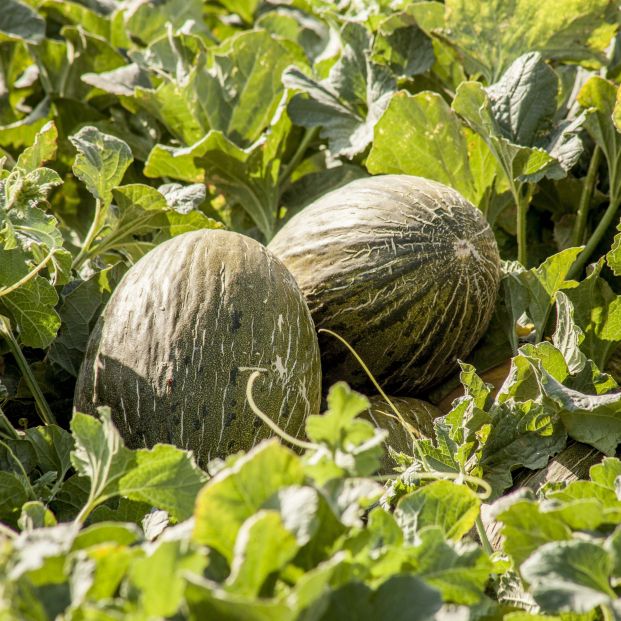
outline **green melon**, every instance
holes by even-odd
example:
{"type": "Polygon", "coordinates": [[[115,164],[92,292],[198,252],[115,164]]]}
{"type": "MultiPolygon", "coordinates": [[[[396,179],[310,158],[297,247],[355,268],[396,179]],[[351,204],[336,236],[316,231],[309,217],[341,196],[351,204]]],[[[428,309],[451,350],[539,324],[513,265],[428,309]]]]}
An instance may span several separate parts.
{"type": "MultiPolygon", "coordinates": [[[[500,260],[494,235],[481,212],[454,190],[434,181],[408,175],[384,175],[356,180],[324,196],[298,213],[281,229],[268,246],[293,274],[305,296],[316,326],[336,331],[354,347],[386,390],[396,394],[414,395],[433,385],[455,369],[457,360],[465,358],[486,330],[494,309],[499,284],[500,260]]],[[[342,378],[359,389],[368,384],[358,364],[335,339],[322,334],[320,341],[325,378],[329,384],[342,378]]]]}
{"type": "MultiPolygon", "coordinates": [[[[389,446],[398,452],[404,453],[408,455],[412,455],[412,437],[403,427],[393,410],[380,395],[369,397],[369,409],[361,415],[379,428],[388,431],[388,435],[385,441],[385,451],[382,461],[382,472],[391,473],[395,465],[388,452],[389,446]]],[[[398,410],[406,423],[411,426],[411,430],[417,438],[434,438],[434,433],[433,421],[443,413],[432,404],[416,398],[391,396],[391,400],[398,410]]]]}
{"type": "Polygon", "coordinates": [[[114,291],[91,335],[75,391],[75,409],[93,414],[100,405],[110,405],[115,423],[129,447],[149,446],[162,441],[193,450],[202,464],[241,449],[246,450],[270,433],[250,409],[245,396],[247,381],[252,369],[264,369],[253,390],[256,404],[290,435],[302,435],[306,416],[319,413],[321,372],[316,332],[307,307],[294,278],[275,257],[258,242],[236,233],[217,230],[205,230],[180,235],[156,247],[131,268],[114,291]]]}

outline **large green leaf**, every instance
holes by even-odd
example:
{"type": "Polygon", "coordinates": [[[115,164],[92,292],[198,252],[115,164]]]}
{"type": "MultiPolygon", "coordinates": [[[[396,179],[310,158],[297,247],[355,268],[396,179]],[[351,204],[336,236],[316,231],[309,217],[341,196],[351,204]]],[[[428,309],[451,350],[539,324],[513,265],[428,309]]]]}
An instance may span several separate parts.
{"type": "Polygon", "coordinates": [[[268,241],[275,233],[279,192],[279,176],[285,144],[292,123],[281,108],[276,114],[270,129],[258,142],[243,150],[219,131],[213,130],[191,147],[181,149],[157,144],[150,153],[144,172],[148,177],[170,177],[190,182],[211,182],[251,217],[268,241]]]}
{"type": "Polygon", "coordinates": [[[605,50],[615,31],[614,3],[608,0],[569,0],[563,4],[563,10],[559,11],[556,5],[536,0],[492,0],[483,4],[477,0],[445,0],[445,28],[440,31],[441,36],[461,51],[465,56],[466,67],[472,72],[481,72],[490,83],[497,79],[516,58],[529,51],[539,51],[546,58],[576,61],[603,63],[605,50]]]}
{"type": "Polygon", "coordinates": [[[608,604],[617,597],[608,580],[612,570],[612,558],[600,545],[587,541],[574,540],[570,541],[550,543],[541,547],[522,564],[520,568],[525,579],[531,583],[534,597],[544,611],[553,613],[569,611],[585,613],[598,606],[608,604]]]}
{"type": "Polygon", "coordinates": [[[428,526],[436,526],[440,528],[446,538],[456,541],[460,540],[474,525],[480,509],[480,501],[476,494],[467,486],[440,480],[431,483],[403,497],[398,504],[394,516],[404,532],[405,539],[411,544],[416,541],[416,535],[419,530],[428,526]]]}
{"type": "Polygon", "coordinates": [[[332,67],[326,79],[318,81],[297,68],[289,68],[282,77],[287,88],[302,91],[290,101],[288,111],[294,123],[307,127],[322,127],[321,136],[326,138],[333,154],[351,158],[364,151],[373,139],[373,127],[386,108],[392,94],[396,89],[396,81],[388,68],[370,60],[370,35],[362,25],[350,24],[341,33],[344,47],[340,59],[332,67]]]}
{"type": "Polygon", "coordinates": [[[45,35],[45,22],[31,7],[16,0],[5,0],[3,9],[0,13],[0,41],[8,39],[20,40],[35,45],[41,42],[45,35]]]}
{"type": "Polygon", "coordinates": [[[201,491],[197,497],[195,511],[195,524],[193,538],[198,542],[213,547],[226,557],[229,562],[233,560],[235,542],[242,524],[283,487],[302,484],[304,475],[300,459],[293,453],[280,445],[275,440],[262,443],[243,457],[239,458],[232,467],[219,472],[201,491]]]}
{"type": "Polygon", "coordinates": [[[489,579],[492,567],[489,559],[476,544],[468,543],[457,545],[447,540],[440,527],[425,527],[419,532],[416,545],[407,551],[407,561],[416,575],[422,578],[426,583],[440,591],[445,601],[468,605],[474,604],[483,598],[486,583],[489,579]]]}
{"type": "Polygon", "coordinates": [[[248,596],[257,596],[270,574],[280,571],[285,564],[293,559],[299,548],[296,538],[285,526],[281,516],[276,511],[259,511],[247,519],[242,525],[238,533],[233,558],[231,564],[231,573],[227,581],[227,587],[230,591],[248,596]]]}
{"type": "MultiPolygon", "coordinates": [[[[475,181],[469,162],[468,144],[462,123],[439,94],[428,91],[414,95],[401,91],[393,96],[388,107],[375,126],[373,144],[365,165],[372,174],[399,173],[415,175],[433,179],[454,188],[477,205],[486,189],[486,183],[479,184],[475,181]]],[[[493,166],[492,176],[487,179],[487,186],[493,179],[493,166]]]]}

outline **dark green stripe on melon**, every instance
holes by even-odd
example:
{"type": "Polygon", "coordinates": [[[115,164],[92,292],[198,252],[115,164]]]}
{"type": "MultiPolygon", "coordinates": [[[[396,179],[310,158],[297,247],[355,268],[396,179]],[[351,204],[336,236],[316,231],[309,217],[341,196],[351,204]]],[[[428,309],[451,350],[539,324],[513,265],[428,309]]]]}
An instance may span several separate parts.
{"type": "Polygon", "coordinates": [[[302,435],[306,416],[319,413],[321,372],[317,339],[310,313],[293,277],[279,261],[257,241],[235,233],[218,230],[206,230],[179,235],[152,250],[129,270],[106,305],[91,337],[75,391],[75,408],[93,414],[99,405],[110,405],[115,423],[129,447],[149,446],[162,441],[193,450],[203,465],[212,458],[247,449],[270,433],[266,426],[252,413],[244,397],[250,369],[262,368],[266,370],[255,383],[254,397],[257,405],[283,429],[293,435],[302,435]]]}
{"type": "MultiPolygon", "coordinates": [[[[396,394],[416,394],[438,381],[455,368],[457,359],[466,357],[486,329],[494,309],[499,280],[499,254],[494,236],[482,213],[455,191],[437,182],[408,175],[383,175],[354,181],[324,196],[293,217],[267,246],[292,272],[305,296],[317,328],[329,328],[345,338],[359,353],[385,388],[396,394]]],[[[343,379],[359,389],[369,384],[358,364],[335,339],[322,335],[320,342],[325,377],[328,383],[343,379]]]]}

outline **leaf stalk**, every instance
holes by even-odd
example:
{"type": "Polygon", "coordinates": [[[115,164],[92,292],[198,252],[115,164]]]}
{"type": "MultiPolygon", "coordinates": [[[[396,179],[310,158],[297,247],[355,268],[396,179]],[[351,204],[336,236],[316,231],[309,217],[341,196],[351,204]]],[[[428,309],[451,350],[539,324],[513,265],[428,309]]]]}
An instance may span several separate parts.
{"type": "Polygon", "coordinates": [[[5,339],[14,358],[30,391],[34,398],[37,410],[44,424],[48,425],[57,424],[54,416],[44,396],[12,331],[9,319],[7,317],[0,315],[0,335],[5,339]]]}

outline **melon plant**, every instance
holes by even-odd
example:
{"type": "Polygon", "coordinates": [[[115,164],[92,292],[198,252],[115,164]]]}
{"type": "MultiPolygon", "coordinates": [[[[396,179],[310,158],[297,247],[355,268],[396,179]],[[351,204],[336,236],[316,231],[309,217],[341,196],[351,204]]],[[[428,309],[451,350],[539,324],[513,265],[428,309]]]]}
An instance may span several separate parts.
{"type": "MultiPolygon", "coordinates": [[[[467,356],[486,329],[493,312],[499,284],[500,260],[493,232],[481,212],[454,190],[440,183],[414,176],[402,175],[381,175],[357,180],[327,194],[298,213],[281,229],[268,246],[293,274],[305,296],[316,326],[337,332],[353,346],[386,389],[398,394],[416,394],[443,378],[455,368],[456,361],[467,356]]],[[[327,382],[343,379],[358,387],[364,387],[366,378],[360,366],[336,339],[322,335],[320,343],[327,382]]]]}
{"type": "Polygon", "coordinates": [[[113,418],[127,445],[133,448],[163,442],[193,450],[203,466],[210,459],[250,448],[270,431],[250,410],[244,393],[251,370],[261,370],[261,377],[254,384],[254,398],[258,406],[291,436],[302,434],[306,416],[319,413],[321,372],[317,336],[305,301],[291,273],[263,246],[247,236],[221,230],[203,230],[180,235],[159,245],[131,267],[111,296],[91,335],[77,381],[74,404],[77,410],[92,413],[101,405],[111,406],[113,418]]]}

